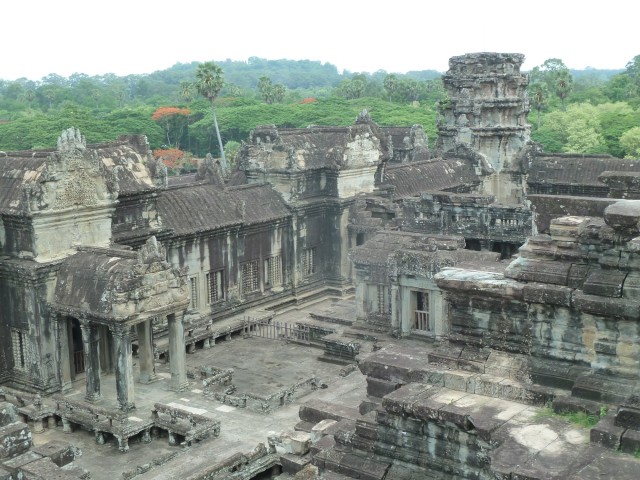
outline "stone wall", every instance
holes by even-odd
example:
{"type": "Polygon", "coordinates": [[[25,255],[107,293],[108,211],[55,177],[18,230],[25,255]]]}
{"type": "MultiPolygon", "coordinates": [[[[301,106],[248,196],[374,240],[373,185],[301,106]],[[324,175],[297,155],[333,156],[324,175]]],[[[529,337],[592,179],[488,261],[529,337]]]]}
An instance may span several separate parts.
{"type": "Polygon", "coordinates": [[[532,237],[503,273],[480,273],[469,270],[446,269],[436,276],[437,285],[445,291],[450,304],[449,317],[451,331],[450,340],[459,343],[529,355],[531,373],[539,382],[573,388],[574,394],[595,399],[618,400],[634,389],[640,378],[637,367],[640,356],[640,350],[635,341],[640,334],[640,303],[637,296],[640,263],[638,233],[639,205],[638,201],[620,201],[606,208],[604,220],[581,217],[563,217],[551,221],[550,234],[532,237]],[[589,376],[602,374],[603,380],[587,381],[588,386],[583,386],[585,371],[589,376]],[[619,385],[612,389],[605,383],[618,381],[619,385]]]}

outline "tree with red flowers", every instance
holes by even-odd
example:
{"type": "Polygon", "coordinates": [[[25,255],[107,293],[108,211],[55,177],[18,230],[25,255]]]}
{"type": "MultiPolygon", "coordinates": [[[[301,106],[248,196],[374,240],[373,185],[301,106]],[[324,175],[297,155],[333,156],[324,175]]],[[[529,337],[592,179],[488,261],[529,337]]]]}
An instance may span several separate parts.
{"type": "Polygon", "coordinates": [[[180,140],[185,126],[191,113],[190,109],[166,106],[165,106],[163,107],[159,107],[153,114],[151,118],[164,128],[168,145],[173,146],[179,149],[180,145],[180,140]]]}

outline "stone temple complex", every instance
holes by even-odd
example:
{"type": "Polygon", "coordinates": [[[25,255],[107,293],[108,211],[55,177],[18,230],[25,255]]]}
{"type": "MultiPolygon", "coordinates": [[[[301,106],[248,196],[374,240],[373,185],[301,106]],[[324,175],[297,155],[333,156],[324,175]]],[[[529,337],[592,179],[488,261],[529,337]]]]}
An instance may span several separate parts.
{"type": "Polygon", "coordinates": [[[601,155],[550,154],[529,139],[527,77],[520,70],[523,54],[477,53],[452,58],[443,80],[449,98],[441,103],[437,142],[432,150],[422,126],[380,128],[365,110],[350,127],[279,128],[273,125],[257,125],[238,153],[236,170],[228,173],[208,157],[195,175],[168,178],[162,162],[153,159],[145,136],[129,135],[105,144],[87,144],[81,132],[69,127],[51,150],[0,152],[0,480],[27,479],[391,479],[638,479],[640,443],[640,162],[601,155]]]}

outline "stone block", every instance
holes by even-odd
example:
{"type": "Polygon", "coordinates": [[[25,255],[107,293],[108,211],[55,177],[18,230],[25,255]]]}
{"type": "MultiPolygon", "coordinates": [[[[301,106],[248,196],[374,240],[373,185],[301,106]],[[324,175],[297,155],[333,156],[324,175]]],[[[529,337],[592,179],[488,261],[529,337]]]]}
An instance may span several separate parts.
{"type": "Polygon", "coordinates": [[[550,285],[535,283],[531,283],[524,286],[523,290],[524,300],[531,303],[538,303],[552,305],[570,306],[572,288],[558,285],[550,285]]]}
{"type": "Polygon", "coordinates": [[[330,419],[326,419],[319,422],[311,428],[311,441],[314,443],[321,439],[322,437],[326,436],[328,431],[330,431],[331,427],[332,427],[338,423],[336,420],[330,419]]]}
{"type": "Polygon", "coordinates": [[[430,392],[434,392],[438,388],[427,385],[414,383],[412,384],[408,384],[390,393],[383,398],[382,404],[382,408],[388,412],[394,414],[407,414],[411,415],[414,403],[426,395],[430,396],[430,392]]]}
{"type": "Polygon", "coordinates": [[[360,416],[359,410],[342,405],[326,402],[319,400],[313,400],[300,406],[299,413],[299,418],[304,421],[316,424],[322,420],[327,419],[341,420],[342,419],[348,419],[355,420],[360,416]]]}
{"type": "Polygon", "coordinates": [[[376,402],[371,400],[370,396],[368,399],[361,401],[359,405],[358,410],[361,415],[365,415],[379,408],[381,408],[381,404],[380,402],[376,402]]]}
{"type": "Polygon", "coordinates": [[[590,442],[611,449],[617,450],[620,446],[622,437],[625,430],[625,427],[616,426],[614,422],[614,414],[607,414],[606,416],[602,417],[596,425],[590,430],[590,442]]]}
{"type": "Polygon", "coordinates": [[[307,456],[299,456],[291,454],[285,454],[280,456],[280,463],[282,466],[283,472],[290,475],[294,475],[303,469],[307,465],[310,463],[310,458],[307,456]]]}
{"type": "Polygon", "coordinates": [[[12,404],[7,402],[0,402],[0,428],[14,422],[18,421],[18,415],[16,407],[12,404]]]}
{"type": "Polygon", "coordinates": [[[27,424],[20,422],[13,422],[0,428],[0,459],[13,457],[21,454],[28,450],[32,444],[32,436],[27,424]]]}
{"type": "Polygon", "coordinates": [[[3,461],[3,467],[9,472],[16,476],[22,467],[27,464],[43,458],[42,456],[36,453],[31,451],[27,451],[27,452],[20,454],[9,460],[3,461]]]}
{"type": "Polygon", "coordinates": [[[311,422],[301,421],[294,426],[294,430],[299,431],[310,433],[315,423],[311,422]]]}
{"type": "Polygon", "coordinates": [[[611,270],[593,269],[583,284],[583,292],[586,294],[613,297],[621,297],[623,284],[627,273],[617,270],[611,270]]]}
{"type": "Polygon", "coordinates": [[[22,467],[21,470],[25,478],[32,480],[78,480],[82,472],[78,469],[69,471],[58,467],[49,457],[45,457],[28,464],[22,467]]]}
{"type": "Polygon", "coordinates": [[[469,422],[468,412],[469,412],[467,408],[460,407],[453,404],[443,405],[439,410],[438,415],[441,422],[448,422],[465,431],[469,430],[474,426],[469,422]]]}
{"type": "Polygon", "coordinates": [[[605,208],[604,219],[606,224],[616,229],[627,229],[638,232],[638,223],[640,220],[640,202],[629,200],[621,200],[605,208]]]}
{"type": "Polygon", "coordinates": [[[352,454],[348,453],[342,457],[338,467],[338,472],[352,478],[357,478],[360,476],[359,474],[365,461],[365,458],[352,454]]]}
{"type": "Polygon", "coordinates": [[[328,435],[323,437],[316,442],[311,445],[310,450],[311,455],[314,456],[320,452],[334,447],[336,443],[333,436],[328,435]]]}
{"type": "Polygon", "coordinates": [[[625,399],[619,407],[615,417],[615,425],[620,426],[638,431],[640,431],[640,396],[636,395],[632,395],[625,399]]]}
{"type": "Polygon", "coordinates": [[[444,387],[454,390],[471,393],[475,393],[475,381],[476,375],[471,373],[459,371],[446,371],[444,374],[444,387]]]}
{"type": "Polygon", "coordinates": [[[385,462],[378,461],[371,458],[366,458],[361,467],[359,479],[364,480],[381,480],[386,478],[387,471],[389,470],[390,464],[385,462]]]}
{"type": "Polygon", "coordinates": [[[374,421],[356,420],[356,426],[355,433],[360,437],[372,440],[377,440],[377,425],[374,421]]]}
{"type": "MultiPolygon", "coordinates": [[[[637,430],[626,429],[622,435],[620,443],[620,449],[624,452],[634,454],[640,450],[640,432],[636,431],[637,430]]],[[[615,428],[621,428],[620,426],[615,428]]]]}
{"type": "Polygon", "coordinates": [[[60,467],[62,467],[74,461],[75,457],[74,448],[70,445],[63,442],[53,440],[41,445],[32,447],[31,451],[43,456],[44,457],[49,457],[54,463],[60,467]]]}
{"type": "Polygon", "coordinates": [[[381,398],[399,388],[403,385],[395,382],[384,380],[372,377],[367,377],[367,394],[374,397],[381,398]]]}
{"type": "Polygon", "coordinates": [[[286,452],[296,455],[304,455],[309,452],[309,450],[311,443],[311,436],[309,433],[297,431],[289,432],[282,435],[282,444],[286,452]]]}
{"type": "Polygon", "coordinates": [[[572,296],[572,306],[582,312],[609,317],[621,317],[628,320],[640,320],[640,302],[631,300],[624,298],[619,298],[607,297],[596,295],[589,295],[580,291],[575,291],[572,296]]]}
{"type": "Polygon", "coordinates": [[[0,466],[0,480],[13,480],[13,475],[9,472],[0,466]]]}

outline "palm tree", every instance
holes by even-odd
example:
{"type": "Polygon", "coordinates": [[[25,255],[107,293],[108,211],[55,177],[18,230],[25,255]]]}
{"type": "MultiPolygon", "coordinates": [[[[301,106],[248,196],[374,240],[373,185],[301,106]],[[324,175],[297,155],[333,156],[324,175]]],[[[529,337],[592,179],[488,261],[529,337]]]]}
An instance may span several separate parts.
{"type": "Polygon", "coordinates": [[[529,88],[529,95],[532,103],[537,112],[537,129],[540,130],[541,120],[541,111],[544,107],[548,96],[548,90],[545,84],[537,82],[532,84],[529,88]]]}
{"type": "MultiPolygon", "coordinates": [[[[194,85],[190,82],[183,81],[180,85],[181,89],[181,95],[187,104],[191,103],[194,85]]],[[[189,128],[191,113],[187,117],[187,126],[186,124],[187,132],[187,138],[188,150],[191,151],[190,140],[190,133],[189,128]]]]}
{"type": "Polygon", "coordinates": [[[398,83],[398,81],[397,77],[393,74],[389,74],[384,77],[383,84],[384,88],[387,92],[389,96],[389,103],[391,103],[392,99],[392,95],[395,91],[398,83]]]}
{"type": "Polygon", "coordinates": [[[35,91],[31,89],[27,89],[29,90],[26,90],[24,96],[29,105],[29,112],[31,112],[32,107],[32,103],[36,96],[35,91]]]}
{"type": "Polygon", "coordinates": [[[222,68],[217,65],[213,62],[206,62],[197,66],[195,87],[199,94],[208,99],[210,103],[218,142],[221,154],[223,169],[227,170],[227,164],[218,124],[217,119],[214,102],[219,93],[224,86],[223,72],[222,68]]]}
{"type": "Polygon", "coordinates": [[[558,73],[555,79],[555,87],[556,95],[561,98],[562,106],[562,111],[566,111],[565,104],[565,100],[569,93],[571,92],[573,84],[573,78],[568,70],[563,70],[558,73]]]}

